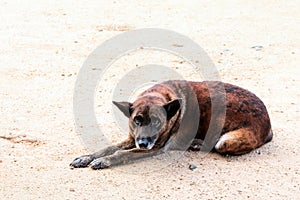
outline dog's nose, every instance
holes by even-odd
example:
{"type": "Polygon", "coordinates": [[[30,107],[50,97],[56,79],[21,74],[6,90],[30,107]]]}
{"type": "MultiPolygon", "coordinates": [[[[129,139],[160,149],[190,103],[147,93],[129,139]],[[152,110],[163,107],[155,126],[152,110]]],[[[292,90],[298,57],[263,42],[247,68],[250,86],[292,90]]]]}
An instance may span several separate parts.
{"type": "Polygon", "coordinates": [[[147,148],[149,143],[149,140],[146,138],[140,138],[142,139],[138,139],[138,144],[140,148],[147,148]]]}

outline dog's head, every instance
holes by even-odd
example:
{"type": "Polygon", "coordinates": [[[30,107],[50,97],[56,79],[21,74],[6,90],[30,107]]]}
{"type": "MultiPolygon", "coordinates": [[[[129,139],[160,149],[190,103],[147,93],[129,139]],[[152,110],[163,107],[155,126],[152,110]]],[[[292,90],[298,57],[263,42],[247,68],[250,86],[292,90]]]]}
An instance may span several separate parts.
{"type": "Polygon", "coordinates": [[[179,114],[180,108],[181,110],[182,99],[176,99],[166,103],[160,99],[152,98],[148,96],[137,99],[134,103],[124,102],[113,102],[124,114],[125,116],[129,118],[129,127],[131,136],[134,137],[136,146],[138,148],[151,150],[157,143],[163,143],[167,135],[172,128],[179,114]]]}

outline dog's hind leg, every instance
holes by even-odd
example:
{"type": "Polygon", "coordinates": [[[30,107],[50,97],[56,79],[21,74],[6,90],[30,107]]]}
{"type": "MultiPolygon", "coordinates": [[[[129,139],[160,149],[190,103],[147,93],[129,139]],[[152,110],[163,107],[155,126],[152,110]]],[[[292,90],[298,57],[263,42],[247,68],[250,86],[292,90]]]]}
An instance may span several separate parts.
{"type": "Polygon", "coordinates": [[[232,131],[228,132],[221,136],[215,146],[215,150],[219,153],[225,155],[241,155],[247,153],[260,146],[265,143],[264,142],[260,140],[255,132],[250,128],[242,128],[232,131]]]}

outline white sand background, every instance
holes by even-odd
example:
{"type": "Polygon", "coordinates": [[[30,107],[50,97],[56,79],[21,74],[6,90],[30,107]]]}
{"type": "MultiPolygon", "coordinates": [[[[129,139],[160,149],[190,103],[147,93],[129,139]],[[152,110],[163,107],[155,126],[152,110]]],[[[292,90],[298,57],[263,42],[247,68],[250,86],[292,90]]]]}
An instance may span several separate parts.
{"type": "MultiPolygon", "coordinates": [[[[300,199],[300,155],[299,150],[300,90],[300,2],[267,0],[259,1],[128,1],[0,1],[0,8],[0,187],[0,199],[189,199],[300,199]],[[82,143],[75,128],[73,112],[73,93],[77,74],[86,58],[98,45],[116,35],[128,30],[148,27],[169,29],[185,35],[197,42],[210,56],[218,69],[222,80],[247,88],[259,96],[267,106],[272,122],[274,137],[272,142],[249,154],[238,157],[224,157],[214,154],[210,154],[203,158],[199,152],[187,152],[180,159],[161,169],[142,173],[149,165],[156,168],[166,162],[158,159],[150,159],[127,166],[123,166],[99,171],[88,169],[78,169],[70,170],[68,165],[76,157],[89,152],[82,143]],[[189,163],[198,167],[193,171],[189,170],[189,163]],[[133,166],[138,169],[135,173],[131,170],[133,166]]],[[[120,69],[151,61],[152,57],[132,57],[121,60],[114,65],[115,74],[120,73],[120,69]]],[[[175,66],[187,73],[186,78],[195,79],[189,70],[183,70],[184,63],[177,58],[153,55],[153,59],[161,60],[166,65],[175,66]]],[[[112,135],[119,134],[115,127],[105,123],[102,128],[112,135]]],[[[111,106],[103,103],[112,99],[96,99],[98,105],[111,106]]],[[[111,87],[116,84],[116,80],[111,80],[111,87]]]]}

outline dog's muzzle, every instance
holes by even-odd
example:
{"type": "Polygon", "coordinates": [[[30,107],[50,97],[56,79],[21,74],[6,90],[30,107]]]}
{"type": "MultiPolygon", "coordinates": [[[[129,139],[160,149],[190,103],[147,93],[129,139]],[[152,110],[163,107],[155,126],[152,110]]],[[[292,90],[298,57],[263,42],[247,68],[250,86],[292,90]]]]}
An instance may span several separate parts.
{"type": "Polygon", "coordinates": [[[138,138],[136,141],[136,145],[138,148],[145,149],[150,149],[154,146],[156,139],[155,135],[154,137],[138,138]]]}

